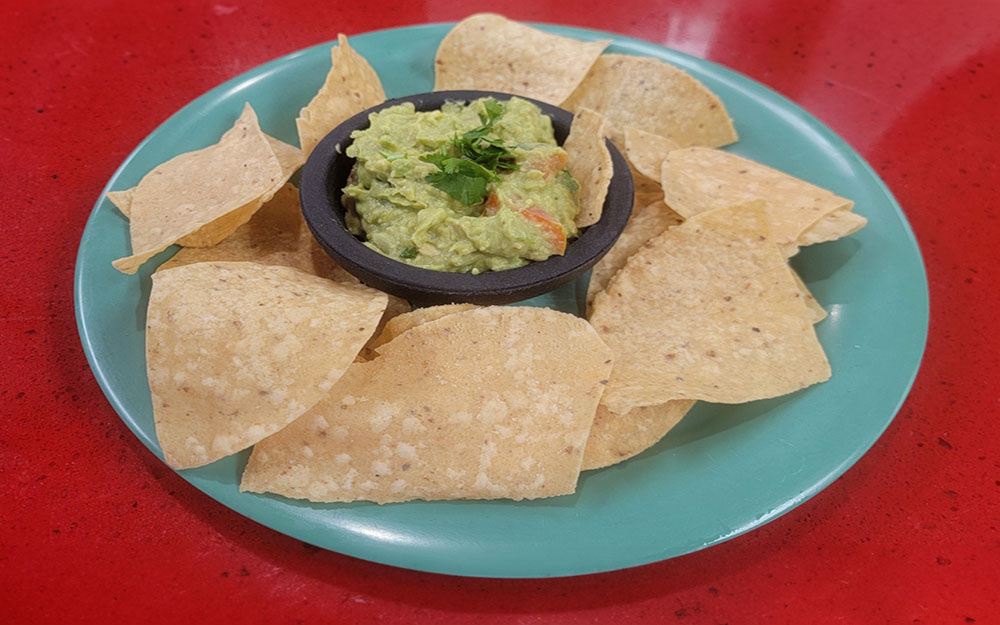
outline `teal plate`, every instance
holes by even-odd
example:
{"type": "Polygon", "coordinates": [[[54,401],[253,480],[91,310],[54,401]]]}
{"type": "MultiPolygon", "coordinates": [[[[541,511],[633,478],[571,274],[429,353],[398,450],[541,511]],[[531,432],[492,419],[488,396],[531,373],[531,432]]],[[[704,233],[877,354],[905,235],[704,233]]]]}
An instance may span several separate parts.
{"type": "MultiPolygon", "coordinates": [[[[841,139],[799,107],[764,86],[717,65],[641,41],[595,31],[545,25],[545,30],[586,40],[613,38],[609,51],[658,57],[690,71],[723,99],[742,138],[729,149],[850,197],[870,224],[847,239],[804,249],[792,262],[829,315],[816,329],[834,370],[830,381],[778,399],[733,406],[701,403],[655,447],[620,465],[583,474],[575,495],[518,503],[508,501],[418,502],[380,506],[372,504],[316,504],[237,491],[247,452],[180,474],[193,485],[226,506],[277,531],[330,550],[399,567],[467,576],[534,577],[577,575],[618,569],[657,561],[705,548],[761,526],[821,491],[866,452],[891,421],[912,385],[922,355],[928,322],[928,291],[918,246],[900,208],[873,170],[841,139]]],[[[75,276],[76,312],[82,343],[97,380],[121,418],[153,453],[163,458],[155,435],[144,363],[144,326],[151,270],[173,252],[165,252],[131,277],[115,271],[110,262],[129,253],[127,222],[101,194],[82,236],[75,276]]],[[[169,118],[131,153],[109,181],[106,190],[131,188],[154,166],[178,154],[214,143],[236,118],[245,100],[253,103],[265,132],[297,144],[294,118],[320,86],[329,67],[328,43],[269,62],[206,93],[169,118]]],[[[432,89],[434,52],[450,25],[424,25],[353,36],[351,43],[379,71],[389,98],[432,89]]],[[[585,279],[527,303],[576,312],[587,283],[585,279]]]]}

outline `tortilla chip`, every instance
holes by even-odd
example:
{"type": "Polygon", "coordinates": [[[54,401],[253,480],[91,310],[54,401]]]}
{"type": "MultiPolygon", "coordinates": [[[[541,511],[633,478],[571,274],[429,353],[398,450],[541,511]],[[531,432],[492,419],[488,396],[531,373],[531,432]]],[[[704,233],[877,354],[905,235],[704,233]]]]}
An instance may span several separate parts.
{"type": "Polygon", "coordinates": [[[524,307],[489,307],[455,313],[416,326],[380,348],[379,358],[352,366],[327,398],[288,428],[256,445],[245,471],[240,489],[327,502],[366,500],[382,503],[421,499],[520,499],[552,496],[574,492],[588,432],[611,364],[609,352],[585,320],[548,309],[524,307]]]}
{"type": "MultiPolygon", "coordinates": [[[[282,185],[262,195],[258,200],[207,224],[197,231],[178,240],[177,244],[187,247],[212,247],[226,238],[242,225],[248,222],[264,203],[268,202],[282,185]]],[[[264,134],[264,136],[278,161],[282,171],[282,184],[283,184],[304,164],[304,154],[296,147],[264,134]]]]}
{"type": "Polygon", "coordinates": [[[664,195],[658,179],[652,179],[642,174],[630,164],[630,172],[633,178],[634,193],[633,210],[637,207],[644,207],[655,202],[663,200],[664,195]]]}
{"type": "Polygon", "coordinates": [[[662,162],[668,153],[681,147],[676,141],[629,126],[624,128],[624,143],[626,156],[630,163],[643,175],[651,179],[660,180],[662,162]]]}
{"type": "Polygon", "coordinates": [[[243,262],[205,262],[183,266],[154,274],[147,315],[146,358],[156,431],[167,463],[177,469],[204,465],[245,448],[283,428],[325,397],[374,330],[387,301],[384,294],[366,287],[336,283],[291,268],[243,262]]]}
{"type": "Polygon", "coordinates": [[[799,237],[814,224],[831,213],[851,209],[853,202],[802,180],[750,160],[722,151],[703,148],[687,148],[669,153],[663,162],[661,183],[664,189],[666,201],[673,209],[686,218],[703,212],[760,199],[767,200],[773,238],[788,257],[797,253],[799,237]]]}
{"type": "Polygon", "coordinates": [[[810,314],[809,318],[812,324],[816,324],[826,318],[827,314],[826,310],[822,307],[809,290],[797,272],[789,266],[789,270],[794,280],[800,296],[803,299],[810,314]]]}
{"type": "Polygon", "coordinates": [[[604,289],[613,276],[625,265],[627,260],[648,241],[670,227],[677,225],[685,221],[661,201],[639,208],[634,206],[632,215],[616,242],[602,259],[593,266],[587,294],[587,302],[591,305],[597,293],[604,289]]]}
{"type": "Polygon", "coordinates": [[[107,192],[106,196],[119,210],[126,218],[130,217],[131,204],[134,192],[134,188],[124,190],[107,192]]]}
{"type": "Polygon", "coordinates": [[[577,194],[580,210],[575,220],[577,227],[585,227],[598,222],[601,216],[609,184],[613,175],[613,167],[610,153],[605,142],[605,119],[600,115],[587,109],[581,109],[574,117],[569,134],[563,146],[568,155],[567,170],[580,185],[577,194]]]}
{"type": "Polygon", "coordinates": [[[213,247],[201,247],[183,248],[158,268],[158,272],[179,266],[208,261],[251,261],[266,265],[276,265],[292,267],[311,274],[339,281],[356,282],[356,280],[327,255],[318,244],[306,225],[300,209],[298,189],[287,182],[247,223],[241,226],[231,235],[213,247]]]}
{"type": "Polygon", "coordinates": [[[599,405],[585,449],[582,470],[598,469],[621,462],[638,454],[654,445],[685,416],[696,402],[692,400],[676,400],[659,405],[634,408],[624,415],[617,415],[607,410],[603,405],[599,405]]]}
{"type": "Polygon", "coordinates": [[[470,16],[457,24],[442,40],[435,58],[435,90],[475,89],[504,92],[532,98],[557,106],[570,95],[583,79],[590,67],[609,44],[610,40],[586,42],[551,34],[507,19],[499,15],[484,13],[470,16]]]}
{"type": "Polygon", "coordinates": [[[563,103],[562,107],[574,112],[582,108],[590,108],[605,116],[609,123],[608,133],[617,147],[625,148],[624,129],[629,126],[672,140],[682,147],[695,145],[711,147],[718,147],[735,142],[738,138],[730,118],[721,100],[697,80],[685,72],[658,59],[620,54],[605,54],[598,58],[583,81],[563,103]]]}
{"type": "Polygon", "coordinates": [[[867,219],[848,209],[841,209],[829,213],[807,229],[799,237],[796,243],[800,246],[806,246],[838,239],[857,232],[867,224],[867,219]]]}
{"type": "Polygon", "coordinates": [[[448,315],[480,307],[474,304],[460,303],[456,304],[440,305],[421,308],[398,315],[386,323],[380,334],[376,336],[370,344],[371,348],[375,349],[387,343],[408,330],[424,323],[438,319],[448,315]]]}
{"type": "Polygon", "coordinates": [[[356,114],[383,102],[386,98],[382,85],[377,74],[367,61],[350,47],[346,35],[338,34],[338,45],[331,48],[331,68],[322,87],[305,108],[301,109],[296,124],[303,152],[308,156],[315,147],[327,134],[344,121],[356,114]]]}
{"type": "Polygon", "coordinates": [[[132,191],[132,200],[129,208],[132,255],[112,262],[114,267],[125,273],[134,273],[146,260],[178,241],[208,226],[203,232],[208,239],[223,238],[249,219],[256,210],[280,188],[292,173],[283,168],[268,140],[259,127],[255,113],[248,103],[233,128],[225,133],[219,143],[200,150],[180,155],[154,168],[132,191]]]}
{"type": "Polygon", "coordinates": [[[830,369],[813,329],[808,312],[782,255],[770,239],[764,201],[751,205],[726,208],[700,214],[650,240],[638,251],[595,298],[590,321],[615,354],[615,366],[602,403],[619,416],[639,406],[658,405],[674,399],[697,399],[725,403],[738,403],[786,394],[829,378],[830,369]]]}

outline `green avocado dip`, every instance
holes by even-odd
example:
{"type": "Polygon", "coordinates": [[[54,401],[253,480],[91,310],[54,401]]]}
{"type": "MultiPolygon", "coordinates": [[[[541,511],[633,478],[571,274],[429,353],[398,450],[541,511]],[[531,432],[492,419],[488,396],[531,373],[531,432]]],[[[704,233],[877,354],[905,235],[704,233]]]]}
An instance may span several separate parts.
{"type": "Polygon", "coordinates": [[[417,113],[410,102],[391,107],[370,115],[370,128],[352,133],[353,144],[345,151],[357,164],[344,190],[348,226],[353,234],[366,237],[366,245],[387,256],[415,266],[440,271],[477,273],[510,269],[565,252],[566,241],[578,235],[574,220],[579,210],[576,195],[578,185],[565,168],[568,154],[556,144],[550,118],[529,102],[515,97],[504,103],[486,97],[467,104],[448,102],[439,110],[417,113]]]}

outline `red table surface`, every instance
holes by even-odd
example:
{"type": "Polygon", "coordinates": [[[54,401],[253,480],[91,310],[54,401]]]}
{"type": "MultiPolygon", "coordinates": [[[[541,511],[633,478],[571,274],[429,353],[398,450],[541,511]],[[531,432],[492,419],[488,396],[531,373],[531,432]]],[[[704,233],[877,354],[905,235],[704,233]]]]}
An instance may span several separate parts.
{"type": "Polygon", "coordinates": [[[1000,111],[1000,4],[993,2],[891,2],[802,0],[629,2],[396,3],[236,2],[45,1],[4,3],[0,28],[0,170],[4,180],[0,232],[0,489],[0,621],[5,623],[136,622],[389,622],[968,623],[1000,623],[1000,397],[997,330],[998,290],[998,115],[1000,111]],[[928,269],[932,307],[927,353],[911,395],[886,433],[852,469],[816,497],[759,530],[695,554],[619,572],[550,580],[470,579],[407,571],[320,550],[251,522],[200,493],[155,458],[119,420],[92,377],[76,334],[72,297],[74,259],[86,218],[108,178],[137,143],[177,109],[208,89],[270,59],[335,37],[393,26],[458,19],[477,10],[499,10],[516,19],[571,24],[639,37],[724,64],[781,92],[820,118],[856,148],[888,183],[916,231],[928,269]]]}

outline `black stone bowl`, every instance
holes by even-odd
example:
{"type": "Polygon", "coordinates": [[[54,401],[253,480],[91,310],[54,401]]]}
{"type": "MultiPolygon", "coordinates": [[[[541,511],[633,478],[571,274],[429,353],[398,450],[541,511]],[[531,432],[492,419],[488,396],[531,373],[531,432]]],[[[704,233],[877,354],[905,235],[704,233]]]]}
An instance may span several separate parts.
{"type": "MultiPolygon", "coordinates": [[[[300,184],[301,207],[307,224],[323,249],[342,266],[365,284],[422,305],[464,302],[487,305],[496,305],[527,299],[547,292],[577,277],[596,263],[613,245],[630,217],[634,191],[630,170],[624,158],[608,140],[607,145],[612,157],[614,173],[599,222],[583,229],[578,238],[569,242],[564,255],[532,262],[522,267],[500,271],[489,271],[477,275],[430,270],[412,266],[385,256],[369,248],[347,230],[341,196],[355,160],[345,155],[346,148],[352,143],[351,132],[369,127],[369,114],[405,102],[413,102],[417,111],[436,110],[447,101],[465,102],[491,96],[501,101],[510,100],[511,94],[482,91],[442,91],[412,95],[387,101],[350,118],[329,133],[313,150],[303,169],[300,184]]],[[[542,102],[530,100],[552,119],[556,141],[561,145],[568,135],[573,117],[569,112],[542,102]]]]}

